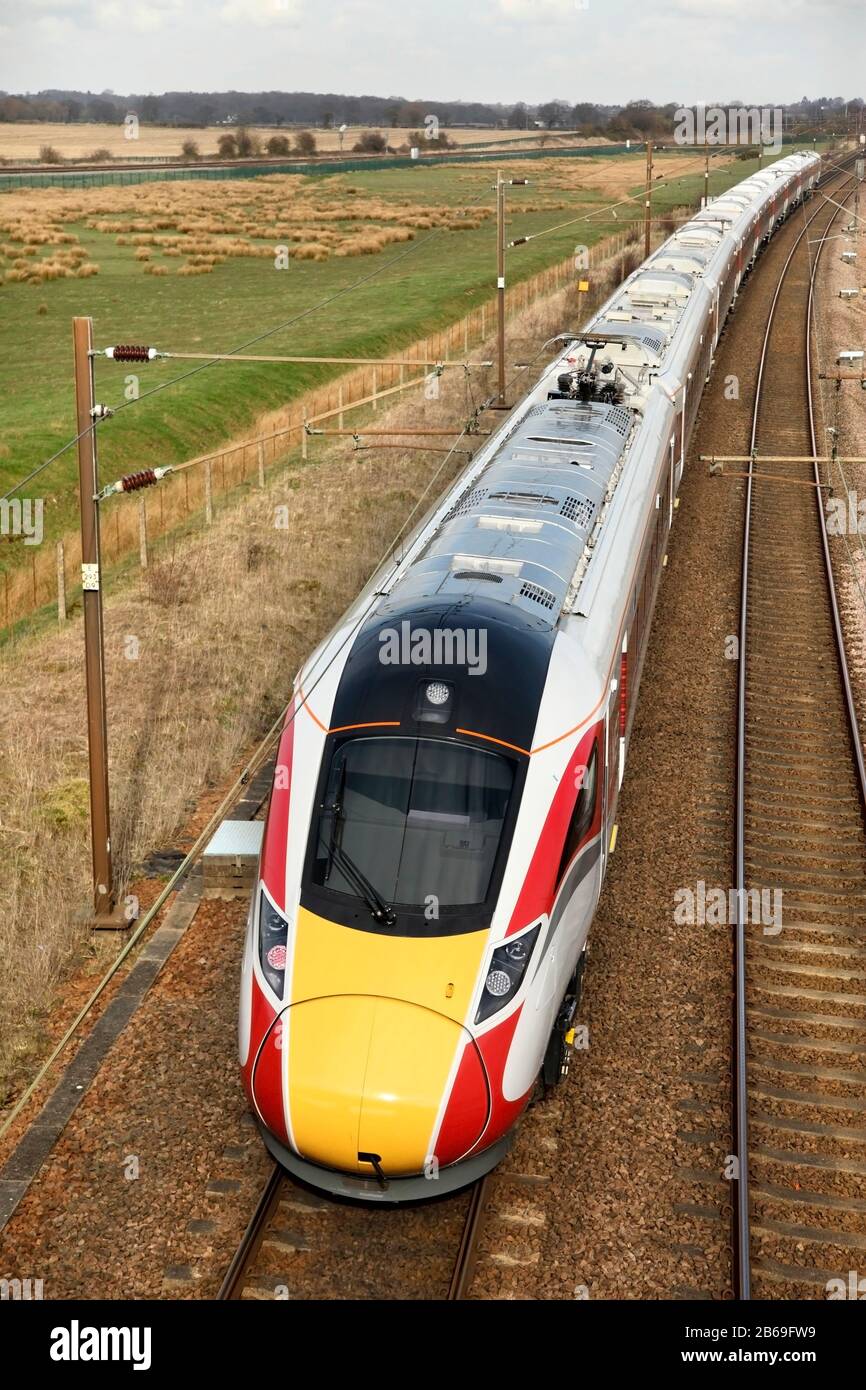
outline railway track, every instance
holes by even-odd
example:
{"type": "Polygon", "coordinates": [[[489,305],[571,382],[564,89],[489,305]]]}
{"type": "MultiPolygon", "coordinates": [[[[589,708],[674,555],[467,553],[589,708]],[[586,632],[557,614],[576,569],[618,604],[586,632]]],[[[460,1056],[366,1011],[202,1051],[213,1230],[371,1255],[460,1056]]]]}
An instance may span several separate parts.
{"type": "MultiPolygon", "coordinates": [[[[802,233],[774,240],[766,256],[779,280],[767,325],[767,298],[740,312],[753,318],[744,350],[761,361],[751,416],[755,451],[807,455],[804,465],[790,465],[791,485],[758,480],[748,487],[744,662],[743,887],[782,890],[784,929],[775,935],[772,921],[745,927],[740,1044],[746,1110],[741,1142],[728,1151],[749,1153],[738,1188],[746,1203],[745,1241],[735,1240],[735,1272],[727,1296],[822,1297],[827,1279],[846,1276],[866,1242],[866,1149],[852,1157],[850,1147],[866,1143],[862,1122],[866,1078],[848,1058],[866,1055],[866,1024],[856,1016],[866,1001],[857,991],[858,968],[866,985],[866,937],[854,919],[853,900],[866,926],[866,845],[831,588],[828,581],[811,460],[814,453],[807,328],[816,249],[837,212],[830,204],[810,205],[802,233]]],[[[220,1298],[379,1298],[452,1299],[501,1295],[494,1233],[504,1188],[523,1174],[499,1172],[479,1188],[412,1209],[365,1211],[312,1194],[276,1172],[223,1283],[220,1298]]],[[[544,1262],[512,1261],[510,1297],[534,1296],[544,1262]]],[[[834,197],[845,184],[842,179],[823,186],[834,197]]]]}
{"type": "Polygon", "coordinates": [[[489,1174],[459,1194],[418,1206],[373,1208],[328,1199],[298,1183],[275,1164],[262,1191],[258,1205],[231,1262],[218,1295],[219,1300],[321,1298],[344,1299],[406,1299],[459,1301],[469,1296],[494,1179],[489,1174]]]}
{"type": "Polygon", "coordinates": [[[828,442],[819,430],[812,394],[813,291],[816,265],[841,209],[828,201],[807,221],[783,265],[764,334],[753,405],[742,558],[737,736],[734,1151],[741,1158],[735,1215],[735,1291],[741,1299],[826,1297],[830,1280],[847,1278],[866,1258],[866,780],[823,517],[820,468],[813,458],[828,442]],[[784,455],[787,462],[762,463],[754,455],[784,455]]]}
{"type": "Polygon", "coordinates": [[[436,1301],[493,1300],[520,1301],[557,1296],[556,1276],[546,1256],[548,1241],[557,1228],[558,1189],[553,1175],[560,1143],[563,1097],[563,1087],[531,1105],[523,1117],[512,1148],[494,1172],[461,1191],[422,1203],[394,1206],[344,1201],[314,1191],[274,1166],[260,1194],[258,1204],[237,1247],[217,1295],[220,1300],[325,1299],[402,1299],[436,1301]]]}

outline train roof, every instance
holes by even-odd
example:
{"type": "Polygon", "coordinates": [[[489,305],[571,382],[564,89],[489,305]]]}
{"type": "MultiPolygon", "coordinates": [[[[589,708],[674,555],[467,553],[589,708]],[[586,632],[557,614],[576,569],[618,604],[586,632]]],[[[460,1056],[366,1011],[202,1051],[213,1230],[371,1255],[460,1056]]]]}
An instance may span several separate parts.
{"type": "Polygon", "coordinates": [[[739,184],[697,212],[628,277],[600,309],[581,334],[580,342],[588,349],[598,347],[609,369],[617,369],[617,381],[626,404],[637,410],[644,409],[647,391],[655,374],[665,369],[671,346],[686,311],[689,300],[724,245],[731,228],[753,207],[759,205],[778,181],[787,178],[812,161],[810,156],[797,154],[739,184]]]}
{"type": "Polygon", "coordinates": [[[534,400],[481,454],[461,487],[457,483],[410,546],[406,561],[378,592],[381,601],[364,628],[366,640],[375,639],[379,626],[403,621],[482,626],[485,618],[513,626],[518,645],[545,653],[563,615],[579,612],[595,555],[600,557],[605,522],[652,395],[652,384],[664,373],[672,345],[705,275],[726,239],[727,213],[756,203],[776,179],[813,160],[811,156],[794,156],[774,171],[737,186],[718,200],[715,222],[694,220],[684,225],[623,283],[546,374],[534,400]],[[573,397],[554,390],[558,374],[585,371],[590,357],[609,388],[606,399],[573,397]]]}
{"type": "Polygon", "coordinates": [[[544,618],[544,610],[522,611],[491,596],[492,592],[470,592],[458,600],[445,593],[431,599],[403,602],[398,589],[365,621],[349,652],[338,685],[331,714],[332,734],[351,737],[451,737],[467,730],[478,731],[489,741],[491,751],[528,750],[532,744],[556,632],[544,618]],[[419,711],[420,695],[431,680],[446,682],[452,693],[439,721],[419,711]],[[357,726],[360,709],[382,724],[357,726]]]}
{"type": "Polygon", "coordinates": [[[603,403],[553,399],[532,407],[446,513],[424,550],[389,592],[388,608],[401,610],[437,598],[458,602],[479,598],[533,615],[550,629],[557,623],[581,558],[589,557],[604,510],[615,486],[635,415],[623,407],[603,403]]]}

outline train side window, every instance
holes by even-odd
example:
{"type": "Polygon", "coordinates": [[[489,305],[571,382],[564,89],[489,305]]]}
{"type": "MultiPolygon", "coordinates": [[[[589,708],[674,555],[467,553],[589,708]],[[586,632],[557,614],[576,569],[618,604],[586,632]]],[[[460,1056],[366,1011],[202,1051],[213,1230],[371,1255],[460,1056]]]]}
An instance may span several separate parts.
{"type": "Polygon", "coordinates": [[[580,843],[591,826],[594,818],[597,795],[598,745],[597,740],[593,748],[576,802],[560,863],[557,882],[560,882],[580,843]]]}

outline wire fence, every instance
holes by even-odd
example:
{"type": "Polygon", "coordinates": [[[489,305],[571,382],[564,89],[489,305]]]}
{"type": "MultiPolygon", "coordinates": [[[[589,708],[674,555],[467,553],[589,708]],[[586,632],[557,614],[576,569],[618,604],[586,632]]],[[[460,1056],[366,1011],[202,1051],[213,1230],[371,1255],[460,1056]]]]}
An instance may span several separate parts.
{"type": "MultiPolygon", "coordinates": [[[[629,147],[626,143],[584,145],[486,151],[482,148],[420,153],[417,159],[401,155],[361,156],[338,158],[321,157],[311,160],[285,159],[249,160],[242,163],[180,164],[176,162],[114,169],[63,169],[29,170],[0,174],[0,192],[43,187],[79,188],[125,186],[148,182],[199,179],[225,180],[254,178],[269,174],[325,175],[457,163],[472,163],[520,159],[581,158],[639,152],[643,145],[633,141],[629,147]]],[[[686,147],[672,146],[673,151],[695,152],[686,147]]]]}
{"type": "MultiPolygon", "coordinates": [[[[324,175],[447,164],[500,161],[589,158],[641,153],[645,147],[643,139],[627,141],[564,146],[553,144],[540,148],[500,147],[490,151],[481,143],[440,151],[420,151],[417,159],[398,154],[325,156],[306,161],[292,157],[259,159],[255,158],[235,163],[220,162],[178,163],[178,156],[125,157],[121,168],[48,168],[41,170],[32,167],[0,173],[0,192],[47,187],[74,189],[94,187],[120,187],[149,182],[200,179],[220,180],[257,178],[268,174],[324,175]]],[[[657,152],[695,156],[703,151],[702,145],[678,143],[672,136],[657,146],[657,152]]],[[[785,148],[819,143],[788,132],[781,137],[785,148]]],[[[713,154],[736,147],[712,145],[713,154]]],[[[753,154],[757,146],[744,145],[743,150],[753,154]]]]}

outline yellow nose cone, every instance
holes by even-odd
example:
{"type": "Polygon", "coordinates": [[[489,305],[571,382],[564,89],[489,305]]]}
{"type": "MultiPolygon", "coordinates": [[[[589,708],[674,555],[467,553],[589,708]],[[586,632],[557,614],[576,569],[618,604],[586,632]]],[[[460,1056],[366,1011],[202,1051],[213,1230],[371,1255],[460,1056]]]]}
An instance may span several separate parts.
{"type": "Polygon", "coordinates": [[[370,1163],[358,1161],[358,1152],[378,1154],[384,1174],[394,1176],[421,1173],[430,1154],[434,1133],[457,1051],[471,1037],[460,1024],[430,1009],[388,997],[345,995],[309,1000],[288,1009],[288,1073],[289,1105],[294,1143],[301,1156],[325,1166],[370,1175],[370,1163]]]}

